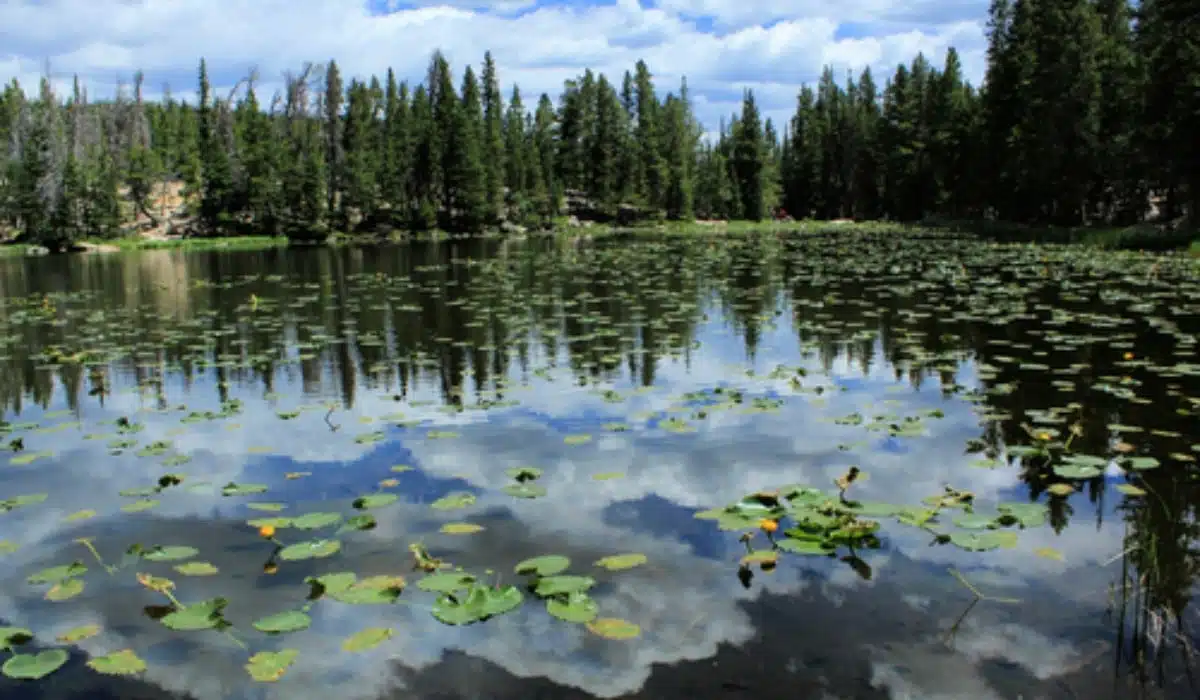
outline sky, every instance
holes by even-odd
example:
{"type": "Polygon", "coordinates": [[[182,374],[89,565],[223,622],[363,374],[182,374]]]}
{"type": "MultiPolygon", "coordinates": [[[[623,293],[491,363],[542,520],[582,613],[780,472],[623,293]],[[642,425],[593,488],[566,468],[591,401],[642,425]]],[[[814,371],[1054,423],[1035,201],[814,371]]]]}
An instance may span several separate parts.
{"type": "Polygon", "coordinates": [[[661,97],[687,79],[697,116],[707,131],[715,130],[721,118],[739,109],[743,89],[752,88],[765,114],[779,123],[790,117],[801,84],[815,82],[824,66],[832,65],[841,77],[870,65],[880,86],[899,62],[908,62],[919,50],[939,66],[949,45],[959,50],[966,77],[978,85],[984,71],[986,0],[614,0],[364,0],[4,0],[0,5],[0,79],[18,78],[30,93],[47,69],[62,92],[78,74],[93,98],[107,96],[140,69],[145,72],[148,97],[157,97],[167,84],[175,95],[194,99],[198,59],[203,56],[220,95],[253,69],[258,71],[260,91],[269,95],[281,86],[283,73],[298,70],[306,63],[336,59],[345,77],[383,76],[389,66],[402,78],[419,82],[434,49],[442,49],[458,73],[469,63],[479,66],[487,49],[495,55],[505,96],[518,83],[529,107],[543,91],[556,99],[564,81],[590,68],[616,80],[640,58],[651,68],[661,97]]]}

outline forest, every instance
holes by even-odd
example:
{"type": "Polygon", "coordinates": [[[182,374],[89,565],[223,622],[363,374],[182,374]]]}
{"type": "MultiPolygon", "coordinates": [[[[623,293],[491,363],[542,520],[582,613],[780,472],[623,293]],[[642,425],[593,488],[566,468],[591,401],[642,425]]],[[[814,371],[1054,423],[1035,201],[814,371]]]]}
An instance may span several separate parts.
{"type": "Polygon", "coordinates": [[[71,96],[57,95],[46,77],[33,99],[15,79],[0,94],[0,236],[62,250],[79,240],[121,237],[150,226],[200,236],[285,235],[294,240],[322,240],[333,234],[544,229],[562,225],[565,216],[629,225],[655,221],[801,219],[1001,221],[1034,226],[1130,225],[1149,219],[1195,223],[1200,206],[1200,0],[993,0],[989,9],[987,66],[981,87],[964,80],[958,53],[951,47],[940,67],[919,54],[881,81],[868,69],[840,76],[827,66],[815,85],[801,87],[792,119],[780,125],[763,118],[752,90],[746,90],[740,110],[717,125],[701,125],[693,114],[686,79],[666,91],[642,60],[617,79],[589,71],[565,82],[560,95],[525,96],[517,85],[505,96],[492,54],[457,75],[441,52],[433,53],[424,81],[412,85],[394,75],[343,78],[336,61],[300,66],[277,95],[259,95],[254,72],[225,94],[216,94],[200,59],[198,102],[143,99],[144,76],[140,72],[110,100],[91,101],[77,79],[71,96]],[[171,189],[178,191],[182,220],[163,201],[171,189]]]}

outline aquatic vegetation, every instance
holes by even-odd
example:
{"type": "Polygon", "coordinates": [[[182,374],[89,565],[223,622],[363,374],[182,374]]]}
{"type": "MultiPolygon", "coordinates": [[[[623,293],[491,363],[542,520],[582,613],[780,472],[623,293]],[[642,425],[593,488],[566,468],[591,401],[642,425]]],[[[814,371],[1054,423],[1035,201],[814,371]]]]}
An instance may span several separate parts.
{"type": "MultiPolygon", "coordinates": [[[[842,236],[751,236],[725,241],[621,240],[569,246],[545,240],[462,256],[434,248],[429,260],[380,253],[377,262],[314,256],[324,268],[295,275],[255,267],[183,284],[169,303],[109,298],[113,292],[22,292],[11,275],[0,311],[0,470],[0,548],[24,597],[50,611],[81,609],[89,599],[116,600],[140,584],[157,605],[134,604],[136,619],[161,634],[216,639],[237,654],[248,681],[271,682],[314,660],[303,640],[325,639],[321,611],[364,610],[353,626],[332,635],[330,654],[395,649],[405,628],[397,611],[458,628],[521,615],[590,635],[589,644],[642,644],[666,627],[636,606],[637,591],[687,589],[688,563],[720,560],[749,588],[755,575],[850,569],[864,579],[889,577],[875,556],[911,556],[918,546],[954,561],[975,601],[1011,602],[964,578],[998,560],[1075,567],[1083,558],[1070,543],[1047,540],[1101,499],[1139,538],[1112,547],[1135,570],[1162,567],[1172,541],[1192,542],[1188,500],[1196,480],[1200,266],[1183,259],[987,244],[957,236],[896,235],[867,227],[842,236]],[[24,524],[47,516],[69,544],[45,555],[25,539],[24,524]],[[647,534],[699,544],[685,558],[647,534]],[[270,587],[269,604],[242,611],[257,584],[270,587]],[[655,498],[670,503],[669,524],[650,517],[655,498]],[[71,484],[91,467],[108,479],[71,484]]],[[[4,676],[35,681],[63,667],[68,644],[83,650],[107,629],[78,620],[46,629],[3,628],[4,676]]],[[[149,650],[131,642],[99,649],[85,666],[104,675],[141,675],[159,663],[149,650]]],[[[1145,585],[1177,586],[1188,577],[1162,576],[1145,585]]]]}

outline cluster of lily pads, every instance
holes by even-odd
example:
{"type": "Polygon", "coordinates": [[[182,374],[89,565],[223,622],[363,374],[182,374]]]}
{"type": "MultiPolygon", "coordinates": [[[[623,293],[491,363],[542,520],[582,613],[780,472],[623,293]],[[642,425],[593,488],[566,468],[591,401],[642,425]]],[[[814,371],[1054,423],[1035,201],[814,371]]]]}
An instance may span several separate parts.
{"type": "MultiPolygon", "coordinates": [[[[602,424],[604,432],[664,431],[683,441],[719,413],[770,414],[797,398],[819,405],[840,389],[829,375],[835,358],[868,367],[882,360],[895,370],[898,390],[936,380],[945,395],[976,404],[983,437],[966,445],[977,468],[1006,468],[1014,458],[1053,505],[1117,467],[1130,478],[1117,486],[1135,505],[1147,492],[1139,477],[1188,469],[1200,450],[1183,427],[1155,423],[1200,416],[1196,335],[1200,276],[1194,263],[1179,259],[1099,254],[1069,249],[989,246],[957,237],[897,238],[868,232],[862,235],[693,241],[643,241],[579,247],[510,249],[503,255],[453,256],[443,251],[423,263],[382,257],[364,266],[348,258],[319,279],[257,268],[231,278],[195,280],[164,311],[149,300],[116,301],[97,291],[23,294],[12,275],[0,276],[0,404],[18,416],[30,399],[47,407],[56,382],[70,393],[69,405],[127,390],[155,400],[147,411],[179,417],[178,433],[218,420],[233,429],[250,406],[227,392],[262,385],[273,416],[284,422],[309,420],[361,446],[383,443],[392,431],[420,428],[427,439],[455,440],[459,432],[431,429],[403,412],[423,405],[407,394],[417,384],[440,386],[446,414],[518,405],[517,390],[570,375],[612,407],[656,388],[655,366],[702,351],[697,330],[717,312],[742,338],[749,357],[786,312],[797,333],[801,360],[759,374],[744,365],[731,366],[721,386],[676,395],[669,409],[629,415],[602,424]],[[295,402],[275,385],[296,366],[310,379],[330,367],[362,375],[345,383],[343,401],[295,402]],[[361,432],[343,429],[337,411],[355,400],[355,390],[390,397],[398,410],[367,419],[361,432]],[[210,377],[221,396],[216,409],[197,410],[170,393],[168,377],[210,377]],[[978,388],[960,385],[957,374],[968,361],[978,370],[978,388]],[[736,384],[746,377],[772,382],[773,390],[756,392],[736,384]],[[613,386],[626,367],[638,387],[613,386]],[[523,372],[506,372],[513,355],[520,355],[523,372]]],[[[887,523],[921,529],[933,542],[975,552],[1014,546],[1020,528],[1041,526],[1049,516],[1046,502],[1011,502],[984,509],[969,492],[951,488],[910,504],[854,500],[846,494],[860,473],[853,469],[830,490],[794,484],[696,514],[724,530],[741,532],[747,548],[738,572],[775,567],[781,555],[839,556],[863,574],[857,552],[883,545],[887,523]]],[[[598,582],[555,554],[520,562],[512,570],[524,583],[501,585],[495,572],[460,571],[412,544],[417,590],[431,594],[429,613],[445,625],[474,624],[536,602],[554,617],[617,640],[637,635],[637,624],[601,616],[602,603],[590,595],[598,582]]],[[[327,510],[283,517],[283,503],[247,502],[265,515],[247,523],[273,545],[263,570],[338,555],[345,537],[377,527],[375,510],[397,502],[394,477],[352,500],[353,515],[327,510]]],[[[152,435],[136,416],[123,416],[85,433],[112,455],[157,460],[168,472],[144,486],[121,491],[123,515],[149,511],[182,489],[242,498],[268,492],[266,483],[205,484],[179,471],[192,458],[165,435],[152,435]]],[[[386,605],[406,602],[407,580],[401,575],[363,576],[347,571],[308,577],[309,597],[248,625],[263,635],[287,635],[308,628],[314,604],[386,605]]],[[[848,454],[876,439],[914,439],[929,433],[942,408],[907,414],[889,407],[826,417],[849,437],[838,446],[848,454]]],[[[226,620],[224,598],[183,603],[173,580],[134,571],[136,580],[166,600],[146,611],[168,630],[246,633],[226,620]]],[[[83,425],[70,409],[43,413],[45,423],[0,421],[12,469],[53,458],[53,432],[83,425]]],[[[177,545],[132,546],[119,566],[106,565],[87,539],[80,541],[110,575],[129,574],[132,564],[169,564],[183,577],[219,574],[194,548],[177,545]]],[[[43,678],[69,660],[62,647],[20,654],[35,635],[24,628],[3,628],[0,643],[11,655],[0,669],[12,678],[43,678]]],[[[88,565],[75,560],[28,576],[51,602],[70,601],[84,591],[88,565]]],[[[299,651],[286,649],[250,655],[247,672],[258,681],[278,680],[297,659],[299,651]]],[[[520,500],[547,496],[538,467],[511,468],[503,492],[520,500]]],[[[146,665],[131,649],[88,660],[101,673],[138,673],[146,665]]],[[[348,652],[372,648],[391,638],[391,628],[371,627],[344,641],[348,652]]],[[[436,511],[455,511],[476,503],[475,493],[455,490],[431,504],[436,511]]],[[[3,494],[0,513],[39,505],[48,493],[3,494]]],[[[646,562],[641,554],[623,554],[596,563],[618,570],[646,562]]],[[[476,522],[446,522],[441,533],[466,536],[484,529],[476,522]]],[[[72,645],[100,631],[91,625],[60,634],[59,642],[72,645]]],[[[562,435],[563,448],[590,449],[591,434],[562,435]]],[[[66,519],[81,524],[99,514],[82,509],[66,519]]],[[[0,555],[16,547],[0,539],[0,555]]]]}

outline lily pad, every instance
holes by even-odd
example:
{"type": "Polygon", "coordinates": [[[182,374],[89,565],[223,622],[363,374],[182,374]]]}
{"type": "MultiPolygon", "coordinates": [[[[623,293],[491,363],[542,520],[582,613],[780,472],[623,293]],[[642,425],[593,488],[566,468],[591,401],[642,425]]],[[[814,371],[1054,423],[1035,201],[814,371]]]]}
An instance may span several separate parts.
{"type": "Polygon", "coordinates": [[[11,648],[25,643],[33,639],[33,634],[31,630],[19,627],[0,627],[0,649],[7,650],[11,648]]]}
{"type": "Polygon", "coordinates": [[[144,559],[157,562],[176,561],[186,559],[194,556],[198,554],[199,550],[195,548],[187,546],[157,546],[146,551],[141,555],[144,559]]]}
{"type": "Polygon", "coordinates": [[[36,654],[17,654],[7,660],[0,669],[0,673],[10,678],[21,680],[35,680],[40,679],[56,671],[64,665],[69,659],[69,655],[64,649],[49,649],[36,654]]]}
{"type": "Polygon", "coordinates": [[[621,619],[613,618],[599,618],[588,623],[587,627],[592,633],[610,640],[628,640],[638,637],[642,631],[638,625],[621,619]]]}
{"type": "Polygon", "coordinates": [[[147,664],[132,650],[126,649],[91,659],[87,662],[87,666],[100,673],[111,675],[133,675],[146,670],[147,664]]]}
{"type": "Polygon", "coordinates": [[[498,588],[475,584],[466,592],[456,592],[440,596],[433,606],[433,617],[447,625],[463,625],[482,621],[494,616],[508,612],[517,608],[523,600],[520,590],[513,586],[498,588]]]}
{"type": "Polygon", "coordinates": [[[68,600],[78,595],[84,590],[85,584],[83,580],[75,578],[71,578],[55,584],[46,592],[45,599],[54,602],[60,602],[68,600]]]}
{"type": "Polygon", "coordinates": [[[1003,547],[1010,548],[1016,545],[1017,537],[1014,531],[990,531],[981,533],[956,531],[948,534],[948,541],[962,549],[969,551],[988,551],[1003,547]]]}
{"type": "Polygon", "coordinates": [[[468,492],[453,492],[443,496],[432,503],[431,507],[437,510],[451,510],[465,508],[473,505],[476,501],[476,496],[468,492]]]}
{"type": "Polygon", "coordinates": [[[397,494],[387,493],[377,493],[359,497],[353,501],[353,507],[360,510],[365,510],[374,508],[378,508],[395,503],[398,499],[397,494]]]}
{"type": "Polygon", "coordinates": [[[268,487],[263,484],[239,484],[231,482],[222,487],[222,495],[227,497],[259,494],[267,491],[268,487]]]}
{"type": "Polygon", "coordinates": [[[349,586],[329,592],[330,597],[342,603],[363,605],[368,604],[387,604],[394,603],[400,595],[406,584],[405,579],[397,576],[379,575],[362,579],[349,586]]]}
{"type": "Polygon", "coordinates": [[[253,622],[253,626],[260,631],[271,634],[278,634],[303,630],[308,628],[311,624],[311,617],[304,612],[296,610],[291,610],[267,616],[253,622]]]}
{"type": "Polygon", "coordinates": [[[514,568],[515,573],[522,575],[552,576],[566,570],[569,566],[570,562],[567,557],[559,555],[545,555],[524,560],[518,563],[514,568]]]}
{"type": "MultiPolygon", "coordinates": [[[[95,636],[100,633],[101,629],[99,625],[90,624],[72,628],[58,635],[56,638],[59,642],[68,643],[72,643],[84,640],[95,636]]],[[[5,646],[0,638],[0,647],[5,646]]],[[[1,636],[3,631],[0,631],[1,636]]]]}
{"type": "Polygon", "coordinates": [[[598,616],[599,610],[597,603],[584,593],[576,592],[564,596],[556,597],[547,600],[547,611],[553,616],[564,621],[578,623],[589,623],[598,616]]]}
{"type": "Polygon", "coordinates": [[[417,581],[417,588],[429,592],[452,593],[456,591],[470,589],[476,581],[476,576],[459,572],[443,572],[426,576],[417,581]]]}
{"type": "Polygon", "coordinates": [[[293,663],[299,654],[298,650],[292,649],[283,649],[273,652],[263,651],[253,655],[245,666],[246,670],[253,680],[261,682],[274,682],[279,680],[293,663]]]}
{"type": "Polygon", "coordinates": [[[375,517],[368,513],[353,516],[347,519],[338,532],[355,531],[364,531],[374,529],[377,525],[377,521],[375,517]]]}
{"type": "Polygon", "coordinates": [[[299,529],[306,530],[314,530],[338,524],[342,521],[342,517],[339,513],[327,512],[313,512],[291,519],[291,525],[299,529]]]}
{"type": "Polygon", "coordinates": [[[370,627],[359,632],[344,640],[342,647],[345,651],[355,652],[368,650],[376,647],[393,636],[393,632],[390,628],[376,627],[370,627]]]}
{"type": "Polygon", "coordinates": [[[540,578],[536,583],[534,591],[536,595],[543,598],[585,591],[594,586],[596,582],[594,578],[588,576],[570,575],[557,575],[540,578]]]}
{"type": "Polygon", "coordinates": [[[518,483],[507,485],[501,489],[507,494],[517,498],[533,499],[547,495],[547,490],[539,484],[531,483],[518,483]]]}
{"type": "Polygon", "coordinates": [[[42,570],[31,575],[27,579],[28,583],[33,584],[58,583],[67,579],[82,576],[89,569],[78,560],[70,564],[52,567],[42,570]]]}
{"type": "Polygon", "coordinates": [[[630,553],[626,554],[612,555],[603,558],[597,561],[596,565],[611,571],[623,570],[633,568],[646,563],[648,561],[646,555],[639,553],[630,553]]]}
{"type": "Polygon", "coordinates": [[[286,561],[295,561],[328,557],[340,551],[342,543],[338,540],[323,539],[300,542],[288,546],[279,551],[279,558],[286,561]]]}
{"type": "Polygon", "coordinates": [[[211,563],[203,561],[196,561],[177,565],[172,568],[182,574],[190,576],[210,576],[219,573],[219,569],[211,563]]]}
{"type": "Polygon", "coordinates": [[[164,626],[177,631],[193,631],[211,629],[221,626],[223,622],[222,613],[228,602],[225,598],[215,598],[204,602],[192,604],[169,613],[159,620],[164,626]]]}
{"type": "Polygon", "coordinates": [[[464,535],[477,533],[485,529],[484,527],[473,523],[458,522],[444,524],[440,529],[441,533],[456,535],[464,535]]]}

